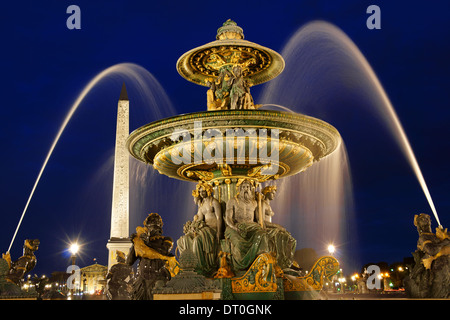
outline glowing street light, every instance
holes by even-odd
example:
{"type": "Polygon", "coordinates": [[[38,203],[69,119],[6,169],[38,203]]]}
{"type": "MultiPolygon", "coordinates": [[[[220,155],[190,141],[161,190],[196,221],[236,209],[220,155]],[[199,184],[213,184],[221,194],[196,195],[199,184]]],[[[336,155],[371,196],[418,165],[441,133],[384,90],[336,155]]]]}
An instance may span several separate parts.
{"type": "Polygon", "coordinates": [[[335,246],[332,244],[330,244],[327,249],[328,249],[328,252],[332,255],[335,251],[335,246]]]}
{"type": "MultiPolygon", "coordinates": [[[[76,243],[72,243],[69,248],[69,250],[72,254],[71,257],[72,261],[72,265],[73,267],[75,266],[76,254],[78,253],[80,246],[76,243]]],[[[75,280],[74,278],[72,281],[72,287],[70,290],[70,295],[73,296],[74,292],[75,280]]],[[[75,272],[75,268],[72,268],[72,276],[75,272]]]]}
{"type": "Polygon", "coordinates": [[[77,243],[73,243],[73,245],[72,243],[69,249],[73,256],[75,256],[79,249],[79,245],[77,243]]]}
{"type": "Polygon", "coordinates": [[[76,255],[79,250],[80,247],[79,246],[77,243],[72,243],[69,248],[69,250],[72,254],[71,259],[72,257],[72,265],[75,265],[76,255]]]}

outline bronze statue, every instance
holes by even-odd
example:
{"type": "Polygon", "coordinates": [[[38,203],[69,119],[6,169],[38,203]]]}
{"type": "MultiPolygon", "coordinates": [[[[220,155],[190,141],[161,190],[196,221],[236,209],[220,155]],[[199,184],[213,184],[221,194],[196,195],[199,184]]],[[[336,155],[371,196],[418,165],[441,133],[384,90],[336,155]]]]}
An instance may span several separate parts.
{"type": "Polygon", "coordinates": [[[412,268],[409,275],[405,280],[405,291],[409,297],[420,298],[450,298],[450,237],[446,228],[445,230],[441,227],[436,228],[436,233],[432,233],[430,216],[422,213],[414,216],[414,224],[417,228],[419,234],[419,238],[417,244],[417,250],[413,253],[415,264],[412,268]]]}
{"type": "Polygon", "coordinates": [[[250,91],[248,83],[244,78],[242,72],[242,67],[239,65],[235,65],[232,70],[233,76],[231,81],[230,98],[230,109],[255,109],[252,96],[250,95],[250,91]]]}
{"type": "Polygon", "coordinates": [[[206,83],[209,87],[207,94],[207,110],[218,110],[229,109],[233,110],[238,109],[255,109],[260,106],[255,106],[253,99],[250,93],[250,81],[243,76],[244,69],[252,62],[248,61],[246,63],[240,64],[238,62],[240,58],[239,54],[235,51],[234,55],[236,55],[235,59],[231,58],[231,65],[222,60],[219,54],[211,55],[209,65],[214,64],[220,65],[223,64],[223,66],[219,68],[219,75],[215,80],[207,78],[206,83]]]}
{"type": "Polygon", "coordinates": [[[151,300],[153,297],[152,290],[156,282],[161,280],[165,283],[171,279],[171,270],[175,269],[177,263],[173,254],[170,253],[173,243],[171,238],[163,235],[163,229],[162,231],[163,222],[159,214],[151,212],[145,220],[143,227],[139,226],[136,228],[136,232],[131,238],[133,243],[127,258],[127,264],[131,266],[139,259],[137,270],[132,286],[131,300],[151,300]]]}
{"type": "Polygon", "coordinates": [[[24,278],[25,274],[31,271],[36,266],[37,260],[34,254],[38,249],[40,242],[38,239],[28,239],[24,241],[23,251],[23,255],[16,261],[11,261],[11,257],[9,252],[3,255],[3,259],[7,261],[9,265],[9,271],[7,277],[8,280],[19,286],[21,280],[24,278]]]}
{"type": "Polygon", "coordinates": [[[269,247],[267,233],[259,223],[257,211],[257,201],[255,198],[255,189],[251,181],[247,179],[242,179],[237,185],[239,191],[237,195],[228,201],[226,207],[225,220],[226,224],[225,235],[225,239],[230,243],[231,257],[231,268],[237,274],[247,270],[259,254],[270,252],[269,247]]]}
{"type": "Polygon", "coordinates": [[[208,84],[209,88],[207,92],[207,109],[208,111],[213,110],[219,110],[220,108],[221,101],[218,99],[216,99],[216,84],[214,80],[210,79],[207,82],[207,86],[208,84]]]}
{"type": "Polygon", "coordinates": [[[229,69],[229,66],[225,66],[220,69],[218,78],[216,79],[215,86],[215,90],[214,92],[216,100],[216,108],[223,109],[229,109],[230,103],[230,98],[231,82],[233,76],[229,69]]]}
{"type": "Polygon", "coordinates": [[[219,264],[218,251],[219,253],[219,242],[223,237],[223,222],[221,206],[218,200],[213,197],[213,190],[212,186],[205,182],[199,182],[196,188],[193,192],[194,202],[198,205],[198,210],[192,221],[188,221],[184,226],[184,236],[180,237],[177,242],[177,249],[180,253],[180,257],[188,249],[192,251],[198,260],[196,271],[201,274],[206,276],[210,276],[217,271],[219,264]]]}
{"type": "Polygon", "coordinates": [[[126,264],[126,259],[125,255],[122,251],[116,250],[116,257],[117,263],[112,266],[109,271],[106,278],[107,282],[107,297],[111,300],[130,300],[130,290],[131,290],[129,282],[132,275],[132,269],[130,265],[126,264]]]}
{"type": "Polygon", "coordinates": [[[278,266],[282,269],[291,268],[294,261],[294,257],[296,245],[296,241],[292,236],[285,228],[278,224],[273,223],[272,220],[274,213],[269,202],[274,199],[276,192],[276,186],[274,185],[264,187],[262,193],[264,198],[261,202],[261,208],[266,230],[268,234],[270,251],[275,253],[278,266]]]}
{"type": "Polygon", "coordinates": [[[210,184],[203,182],[199,182],[196,188],[193,192],[194,201],[198,206],[198,211],[194,219],[196,221],[204,221],[208,227],[214,229],[217,235],[218,240],[223,238],[223,221],[222,212],[220,204],[218,200],[214,198],[213,194],[214,192],[212,187],[210,184]]]}
{"type": "Polygon", "coordinates": [[[50,283],[50,279],[49,278],[45,276],[39,277],[35,274],[33,280],[33,281],[35,284],[35,288],[37,295],[37,300],[42,300],[42,298],[46,291],[46,285],[50,283]]]}

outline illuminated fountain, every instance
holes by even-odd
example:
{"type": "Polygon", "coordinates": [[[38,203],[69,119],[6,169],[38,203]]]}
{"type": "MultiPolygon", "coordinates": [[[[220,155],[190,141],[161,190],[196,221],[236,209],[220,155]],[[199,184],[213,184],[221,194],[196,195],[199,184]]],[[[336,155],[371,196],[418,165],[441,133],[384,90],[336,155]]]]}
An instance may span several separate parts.
{"type": "Polygon", "coordinates": [[[293,258],[296,242],[285,228],[271,222],[272,211],[269,204],[276,189],[275,181],[304,171],[315,163],[333,153],[341,144],[340,134],[333,126],[321,120],[296,113],[260,109],[261,105],[255,104],[249,90],[252,86],[266,82],[278,76],[284,70],[284,60],[276,51],[245,40],[242,29],[229,19],[218,31],[216,40],[185,53],[177,62],[177,70],[185,79],[208,88],[207,93],[207,111],[179,115],[150,123],[132,132],[127,141],[127,147],[133,157],[151,166],[160,173],[171,178],[198,183],[193,195],[200,212],[185,225],[185,235],[178,240],[178,251],[194,252],[198,261],[196,271],[221,283],[222,299],[272,299],[276,298],[297,299],[321,290],[325,278],[330,279],[339,269],[339,264],[333,256],[320,257],[307,276],[301,275],[293,258]],[[205,223],[209,231],[210,237],[204,235],[205,223]]]}
{"type": "MultiPolygon", "coordinates": [[[[295,263],[285,268],[270,249],[258,255],[245,270],[235,270],[230,241],[225,236],[226,217],[229,201],[235,199],[245,180],[249,181],[256,203],[255,219],[265,231],[269,223],[264,220],[263,204],[269,200],[270,188],[277,184],[280,195],[273,201],[276,217],[281,213],[287,216],[292,213],[282,209],[299,203],[298,187],[292,177],[304,177],[316,172],[324,173],[323,166],[330,162],[329,171],[336,173],[333,157],[340,161],[343,143],[337,130],[323,121],[293,112],[289,109],[307,111],[304,106],[323,107],[324,97],[335,99],[330,83],[341,83],[336,78],[357,81],[371,93],[370,98],[383,106],[377,109],[393,133],[412,167],[423,189],[438,224],[439,220],[424,180],[406,136],[391,104],[372,69],[354,44],[341,31],[324,22],[309,24],[296,33],[283,52],[283,58],[297,63],[297,68],[287,68],[280,77],[276,77],[283,71],[285,62],[279,54],[269,49],[243,39],[243,31],[230,21],[219,29],[217,40],[188,52],[179,59],[177,66],[179,73],[189,81],[207,87],[207,111],[165,118],[162,112],[172,111],[160,104],[151,110],[159,120],[138,129],[129,136],[128,145],[131,154],[140,162],[148,164],[161,174],[188,183],[204,183],[205,188],[212,187],[214,197],[219,203],[224,220],[218,233],[221,237],[217,254],[217,270],[211,274],[222,284],[223,298],[298,298],[322,288],[323,276],[331,277],[338,269],[338,262],[332,257],[324,257],[318,260],[308,277],[296,275],[295,263]],[[277,108],[284,111],[267,110],[268,105],[255,104],[249,90],[252,86],[266,82],[270,85],[259,103],[278,103],[277,108]],[[323,71],[327,69],[331,60],[339,69],[322,77],[323,71]],[[307,85],[294,79],[305,74],[310,75],[303,78],[307,85]],[[354,68],[349,68],[341,62],[348,59],[354,68]],[[314,94],[316,88],[321,88],[320,97],[314,94]],[[300,50],[299,56],[294,53],[307,46],[309,50],[300,50]],[[331,51],[325,44],[334,44],[331,51]],[[329,57],[340,57],[337,62],[329,57]],[[349,74],[350,69],[354,69],[355,74],[349,74]],[[319,51],[325,56],[320,60],[319,51]],[[293,98],[289,103],[285,97],[293,98]],[[307,169],[305,174],[297,175],[307,169]],[[300,69],[299,64],[306,68],[300,69]]],[[[130,81],[133,87],[151,91],[144,95],[163,91],[146,70],[134,64],[119,64],[104,70],[88,83],[70,109],[49,151],[23,211],[7,252],[10,250],[34,192],[48,161],[66,126],[84,98],[98,83],[109,77],[119,75],[130,81]]],[[[314,222],[300,213],[296,218],[314,233],[314,222]]],[[[307,199],[316,207],[318,190],[309,186],[307,199]]],[[[339,228],[327,207],[323,212],[329,226],[339,228]]],[[[183,222],[186,212],[176,212],[183,222]]],[[[179,209],[185,197],[176,200],[179,209]]],[[[290,216],[289,228],[296,228],[290,216]]],[[[328,174],[323,181],[331,186],[328,174]]],[[[307,182],[320,180],[313,175],[307,182]]],[[[307,205],[304,213],[311,214],[307,205]]],[[[323,234],[314,234],[315,240],[323,234]]],[[[333,206],[340,210],[343,206],[333,206]]],[[[316,223],[324,231],[322,224],[316,223]]],[[[334,180],[343,180],[338,176],[334,180]]],[[[340,198],[337,192],[334,198],[340,198]]]]}

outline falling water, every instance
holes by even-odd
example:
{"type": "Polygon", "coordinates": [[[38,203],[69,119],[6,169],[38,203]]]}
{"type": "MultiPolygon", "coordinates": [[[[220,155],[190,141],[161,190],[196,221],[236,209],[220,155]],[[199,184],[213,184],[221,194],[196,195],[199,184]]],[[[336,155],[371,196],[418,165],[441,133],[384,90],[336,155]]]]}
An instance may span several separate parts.
{"type": "Polygon", "coordinates": [[[281,53],[286,61],[286,69],[278,78],[270,82],[263,92],[261,102],[281,104],[298,111],[309,114],[319,113],[320,118],[326,117],[333,113],[342,113],[341,105],[347,103],[340,100],[347,93],[354,96],[362,96],[366,99],[370,100],[374,107],[370,110],[376,112],[378,117],[387,125],[413,170],[419,182],[438,224],[440,223],[436,210],[429,191],[408,139],[395,111],[387,95],[373,70],[361,52],[348,36],[338,28],[330,23],[319,21],[315,21],[305,25],[294,34],[281,53]]]}
{"type": "Polygon", "coordinates": [[[195,189],[195,184],[180,180],[168,178],[167,176],[160,174],[150,166],[133,158],[130,158],[130,227],[133,228],[142,224],[148,213],[152,212],[156,212],[160,214],[164,223],[164,233],[169,235],[174,239],[178,239],[183,233],[182,231],[184,222],[191,220],[195,214],[197,209],[192,197],[192,190],[195,189]]]}
{"type": "MultiPolygon", "coordinates": [[[[301,174],[277,180],[277,195],[272,205],[273,209],[276,214],[273,221],[286,227],[293,235],[297,242],[297,249],[304,248],[311,248],[322,250],[321,254],[328,254],[324,251],[331,242],[338,247],[350,241],[348,235],[352,233],[354,213],[351,174],[345,145],[343,141],[333,153],[316,163],[301,174]]],[[[351,239],[353,248],[357,242],[353,233],[351,239]]],[[[341,247],[340,255],[345,256],[341,247]]]]}
{"type": "Polygon", "coordinates": [[[38,184],[54,150],[68,124],[79,107],[85,98],[91,91],[96,86],[105,79],[118,76],[122,82],[124,81],[132,85],[135,90],[147,100],[145,101],[151,105],[156,104],[156,101],[164,103],[164,107],[153,107],[152,112],[156,119],[175,114],[174,110],[164,91],[161,87],[156,79],[144,68],[136,64],[130,63],[122,63],[111,66],[98,74],[85,86],[72,105],[62,123],[52,143],[37,177],[22,213],[7,252],[9,252],[12,246],[16,236],[38,184]]]}
{"type": "Polygon", "coordinates": [[[296,112],[292,110],[285,106],[274,104],[264,104],[258,109],[263,110],[280,110],[288,112],[294,113],[296,112]]]}

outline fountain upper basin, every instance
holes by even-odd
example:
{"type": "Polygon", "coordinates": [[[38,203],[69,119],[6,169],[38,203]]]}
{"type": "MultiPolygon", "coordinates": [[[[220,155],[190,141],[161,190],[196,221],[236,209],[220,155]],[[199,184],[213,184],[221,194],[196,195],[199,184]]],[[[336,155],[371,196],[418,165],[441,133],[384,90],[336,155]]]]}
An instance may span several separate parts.
{"type": "Polygon", "coordinates": [[[321,120],[301,114],[267,110],[221,110],[190,113],[167,118],[147,124],[133,131],[127,140],[127,147],[132,156],[141,161],[151,165],[162,174],[181,180],[191,181],[223,179],[229,177],[253,178],[259,182],[293,175],[305,170],[315,162],[330,154],[339,146],[341,139],[339,132],[331,125],[321,120]],[[276,172],[262,171],[268,163],[275,165],[276,172]]]}

